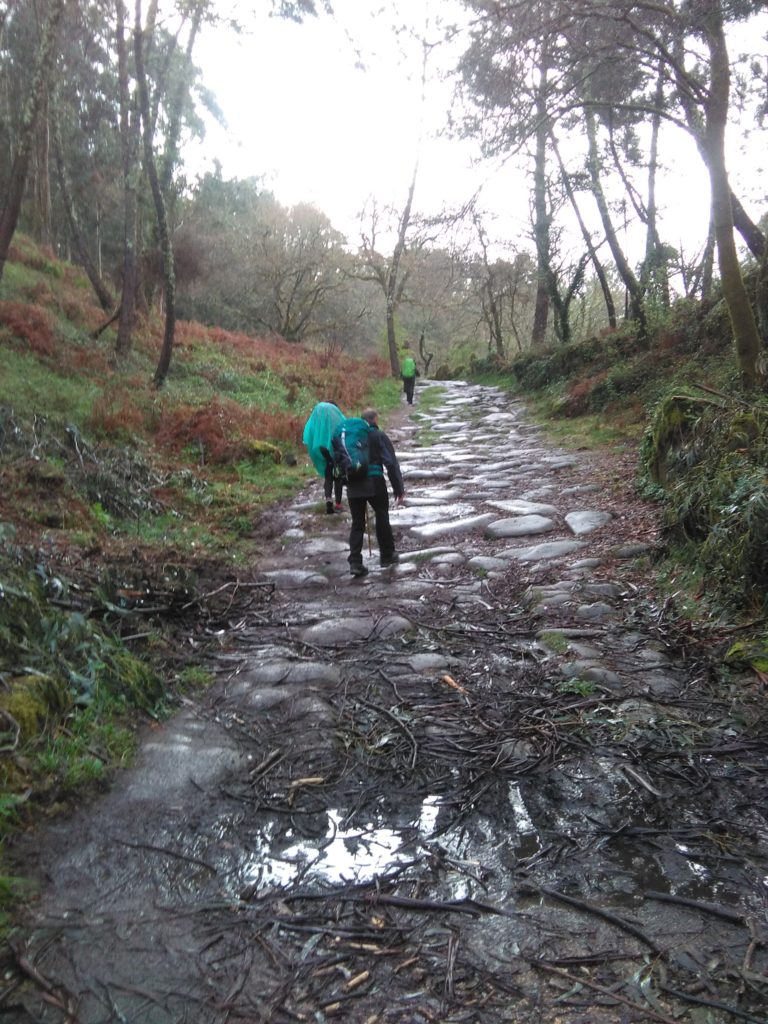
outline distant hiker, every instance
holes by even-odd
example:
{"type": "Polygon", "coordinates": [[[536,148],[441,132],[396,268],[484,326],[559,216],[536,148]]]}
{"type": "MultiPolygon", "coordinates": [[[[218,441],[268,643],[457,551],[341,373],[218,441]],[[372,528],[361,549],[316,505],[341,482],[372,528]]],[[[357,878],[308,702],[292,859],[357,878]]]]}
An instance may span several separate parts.
{"type": "Polygon", "coordinates": [[[318,473],[324,480],[324,495],[326,502],[326,511],[329,515],[342,510],[342,497],[343,479],[336,473],[331,450],[331,441],[334,431],[344,420],[344,415],[335,403],[321,402],[314,407],[304,428],[303,441],[307,448],[309,456],[318,473]],[[332,494],[335,498],[335,504],[332,498],[332,494]]]}
{"type": "Polygon", "coordinates": [[[406,399],[408,404],[413,404],[413,400],[415,384],[415,379],[419,375],[415,360],[408,343],[403,346],[403,353],[401,361],[401,375],[403,382],[406,399]]]}
{"type": "Polygon", "coordinates": [[[352,576],[365,576],[369,571],[363,563],[362,549],[366,530],[366,510],[368,503],[372,507],[375,519],[375,529],[379,550],[381,567],[391,566],[399,561],[389,518],[389,497],[384,472],[386,468],[396,502],[402,504],[404,496],[404,485],[401,470],[391,441],[378,425],[378,413],[372,409],[366,409],[359,418],[348,418],[334,433],[332,442],[334,459],[347,480],[347,494],[352,521],[349,538],[349,565],[352,576]]]}

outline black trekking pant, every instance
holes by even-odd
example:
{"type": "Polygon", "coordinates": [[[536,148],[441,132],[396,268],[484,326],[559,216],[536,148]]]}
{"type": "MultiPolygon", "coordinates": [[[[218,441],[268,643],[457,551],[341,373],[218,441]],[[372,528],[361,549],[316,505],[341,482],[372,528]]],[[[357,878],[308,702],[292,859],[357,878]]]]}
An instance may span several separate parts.
{"type": "Polygon", "coordinates": [[[335,474],[333,462],[327,457],[324,481],[324,494],[326,501],[330,501],[334,493],[336,506],[342,503],[343,480],[335,474]]]}
{"type": "Polygon", "coordinates": [[[350,496],[348,487],[348,502],[352,520],[349,538],[349,565],[362,565],[362,552],[366,529],[366,506],[371,505],[375,519],[375,531],[381,560],[391,559],[395,551],[394,539],[389,517],[389,499],[387,486],[384,477],[371,477],[374,490],[372,495],[360,497],[350,496]]]}
{"type": "Polygon", "coordinates": [[[408,404],[413,404],[413,400],[415,384],[415,376],[410,377],[402,377],[403,381],[405,394],[408,404]]]}

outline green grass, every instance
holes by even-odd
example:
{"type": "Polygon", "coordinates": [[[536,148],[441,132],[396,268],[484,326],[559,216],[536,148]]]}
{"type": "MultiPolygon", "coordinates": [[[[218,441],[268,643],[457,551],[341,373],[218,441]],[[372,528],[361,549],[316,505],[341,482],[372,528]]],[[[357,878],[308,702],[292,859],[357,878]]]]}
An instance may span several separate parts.
{"type": "Polygon", "coordinates": [[[446,392],[444,388],[438,385],[430,385],[430,386],[420,389],[418,393],[418,406],[426,412],[433,411],[440,408],[446,392]]]}
{"type": "Polygon", "coordinates": [[[569,647],[569,641],[560,631],[545,631],[540,635],[539,640],[542,645],[549,651],[554,653],[563,654],[567,652],[569,647]]]}
{"type": "Polygon", "coordinates": [[[3,371],[0,375],[0,404],[8,406],[20,412],[35,409],[45,412],[46,416],[65,418],[67,422],[82,427],[90,414],[95,397],[100,393],[101,387],[94,382],[85,378],[65,377],[47,367],[31,354],[21,353],[3,345],[2,356],[3,371]],[[43,408],[41,406],[41,396],[45,396],[43,408]]]}
{"type": "Polygon", "coordinates": [[[377,409],[382,414],[397,408],[400,404],[402,393],[402,382],[389,377],[373,381],[368,392],[367,406],[377,409]]]}
{"type": "Polygon", "coordinates": [[[618,445],[628,440],[639,439],[644,429],[644,424],[627,424],[604,414],[588,414],[565,418],[553,418],[550,413],[551,408],[550,399],[526,397],[526,406],[532,418],[544,431],[549,439],[567,449],[591,448],[607,445],[618,445]]]}

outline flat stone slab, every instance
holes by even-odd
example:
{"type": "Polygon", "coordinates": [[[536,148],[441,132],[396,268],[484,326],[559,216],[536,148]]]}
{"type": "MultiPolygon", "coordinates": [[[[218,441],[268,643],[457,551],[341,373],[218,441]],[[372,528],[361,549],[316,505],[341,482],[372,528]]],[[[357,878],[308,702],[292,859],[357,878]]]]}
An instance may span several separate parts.
{"type": "Polygon", "coordinates": [[[586,534],[598,529],[611,521],[613,517],[610,513],[593,510],[586,510],[568,513],[564,518],[567,525],[576,536],[586,534]]]}
{"type": "Polygon", "coordinates": [[[406,552],[400,551],[400,562],[407,561],[419,562],[424,561],[431,561],[443,554],[456,552],[456,548],[445,546],[435,546],[437,547],[424,548],[406,552]]]}
{"type": "Polygon", "coordinates": [[[247,762],[244,753],[223,727],[216,723],[199,718],[194,712],[185,710],[154,732],[151,738],[143,743],[135,765],[128,770],[125,797],[129,800],[147,800],[178,799],[181,794],[195,785],[205,787],[213,785],[227,774],[243,767],[247,762]]]}
{"type": "Polygon", "coordinates": [[[496,517],[493,513],[487,513],[476,516],[444,522],[439,522],[412,528],[411,533],[422,540],[447,534],[463,534],[486,525],[496,517]]]}
{"type": "Polygon", "coordinates": [[[308,555],[315,555],[336,553],[348,550],[348,545],[346,541],[337,539],[333,537],[315,537],[300,546],[302,553],[308,555]]]}
{"type": "Polygon", "coordinates": [[[550,504],[528,501],[519,499],[515,500],[499,500],[495,499],[488,502],[492,506],[498,508],[502,511],[508,512],[518,516],[535,515],[550,517],[556,515],[558,511],[556,507],[550,504]]]}
{"type": "Polygon", "coordinates": [[[457,518],[469,516],[475,511],[473,506],[469,504],[455,504],[447,507],[447,503],[442,502],[438,512],[434,506],[407,506],[403,508],[396,508],[390,509],[390,519],[393,526],[412,527],[430,523],[438,517],[442,519],[447,515],[457,518]]]}
{"type": "Polygon", "coordinates": [[[463,564],[466,560],[465,556],[457,551],[437,556],[434,560],[434,564],[439,565],[458,565],[463,564]]]}
{"type": "Polygon", "coordinates": [[[286,590],[293,589],[300,589],[306,587],[323,587],[328,585],[328,578],[321,573],[314,571],[281,569],[262,573],[265,577],[275,583],[278,588],[286,590]]]}
{"type": "MultiPolygon", "coordinates": [[[[455,501],[462,498],[464,493],[459,487],[447,488],[436,488],[424,487],[416,489],[418,494],[424,497],[412,499],[414,504],[423,503],[428,500],[443,503],[447,501],[455,501]]],[[[408,494],[406,497],[406,509],[411,503],[412,500],[408,494]]]]}
{"type": "Polygon", "coordinates": [[[453,474],[450,470],[444,469],[439,469],[431,470],[420,468],[413,468],[401,466],[404,480],[447,480],[452,478],[453,474]]]}
{"type": "Polygon", "coordinates": [[[361,640],[382,639],[402,634],[412,629],[411,621],[396,615],[386,615],[381,618],[363,617],[340,619],[325,623],[318,623],[302,631],[299,638],[304,642],[319,646],[331,647],[352,641],[361,640]]]}
{"type": "Polygon", "coordinates": [[[617,673],[601,665],[584,661],[579,661],[562,665],[562,674],[567,678],[584,680],[615,688],[621,685],[622,679],[617,673]]]}
{"type": "Polygon", "coordinates": [[[594,602],[594,603],[582,605],[576,610],[576,615],[580,620],[587,621],[600,622],[616,614],[615,609],[611,606],[603,602],[594,602]]]}
{"type": "Polygon", "coordinates": [[[509,567],[509,560],[497,557],[477,555],[468,560],[467,564],[470,568],[488,571],[500,571],[509,567]]]}
{"type": "Polygon", "coordinates": [[[422,672],[442,670],[450,666],[455,660],[444,654],[425,652],[426,653],[416,654],[408,660],[408,664],[412,671],[417,672],[422,672]]]}
{"type": "Polygon", "coordinates": [[[600,486],[596,484],[580,484],[562,490],[561,493],[564,496],[570,496],[591,493],[595,493],[601,490],[600,486]]]}
{"type": "Polygon", "coordinates": [[[538,515],[523,515],[500,520],[490,523],[485,530],[486,536],[494,539],[534,535],[549,532],[557,528],[554,521],[546,517],[538,515]]]}
{"type": "Polygon", "coordinates": [[[540,560],[550,560],[574,553],[586,546],[586,542],[564,540],[545,543],[526,548],[509,551],[509,556],[525,562],[532,562],[540,560]]]}
{"type": "Polygon", "coordinates": [[[246,667],[237,677],[239,683],[244,686],[249,686],[262,684],[271,686],[319,683],[336,683],[340,681],[340,671],[336,666],[323,662],[301,662],[278,660],[273,660],[246,667]]]}

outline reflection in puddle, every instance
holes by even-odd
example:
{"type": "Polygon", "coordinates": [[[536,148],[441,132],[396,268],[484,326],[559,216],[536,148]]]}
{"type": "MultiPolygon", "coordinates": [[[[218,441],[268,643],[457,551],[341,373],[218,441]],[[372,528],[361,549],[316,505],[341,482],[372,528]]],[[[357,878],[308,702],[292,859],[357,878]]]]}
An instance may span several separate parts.
{"type": "Polygon", "coordinates": [[[412,860],[418,851],[419,841],[431,837],[437,820],[440,806],[438,797],[430,796],[423,801],[417,825],[419,835],[416,840],[405,835],[413,830],[412,826],[399,830],[375,826],[372,822],[367,825],[349,828],[341,827],[345,816],[335,809],[327,812],[328,825],[326,834],[315,841],[302,841],[284,848],[279,856],[270,855],[267,851],[275,848],[269,837],[265,835],[263,848],[246,862],[241,879],[248,885],[258,884],[290,885],[300,877],[318,879],[328,882],[365,882],[397,865],[412,860]]]}
{"type": "Polygon", "coordinates": [[[509,783],[509,799],[515,814],[518,833],[528,835],[535,834],[537,830],[534,824],[522,797],[519,785],[515,783],[509,783]]]}

